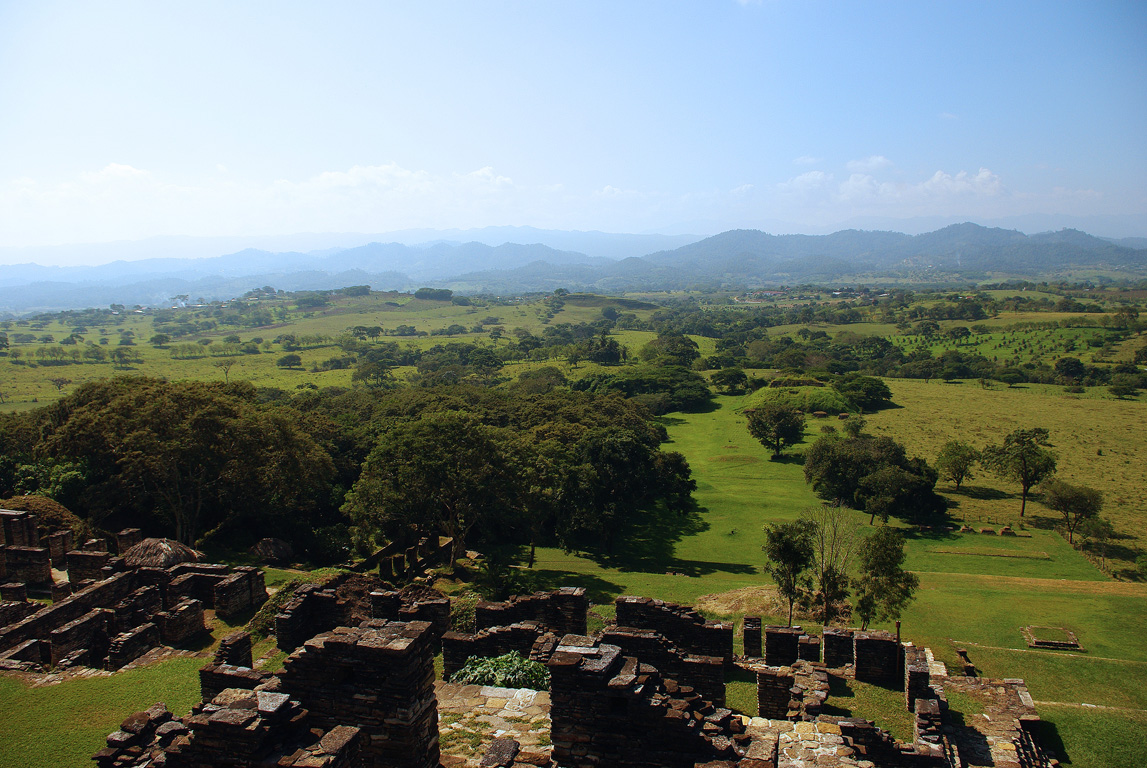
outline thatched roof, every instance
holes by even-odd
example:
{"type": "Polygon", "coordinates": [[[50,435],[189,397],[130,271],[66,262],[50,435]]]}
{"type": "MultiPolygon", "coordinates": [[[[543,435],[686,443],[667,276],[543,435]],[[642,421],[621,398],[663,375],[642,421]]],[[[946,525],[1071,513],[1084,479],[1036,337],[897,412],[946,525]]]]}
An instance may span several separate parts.
{"type": "Polygon", "coordinates": [[[294,557],[293,547],[287,542],[277,538],[263,538],[248,550],[250,554],[254,555],[264,562],[288,562],[294,557]]]}
{"type": "Polygon", "coordinates": [[[130,548],[123,555],[126,565],[132,568],[144,567],[165,568],[184,562],[197,562],[201,556],[199,552],[181,543],[167,539],[149,538],[130,548]]]}

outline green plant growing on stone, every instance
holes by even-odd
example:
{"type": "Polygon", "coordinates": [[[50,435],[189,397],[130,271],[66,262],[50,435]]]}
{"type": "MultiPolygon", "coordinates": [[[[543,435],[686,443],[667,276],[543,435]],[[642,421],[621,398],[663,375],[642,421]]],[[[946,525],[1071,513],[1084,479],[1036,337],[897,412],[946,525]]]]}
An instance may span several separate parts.
{"type": "Polygon", "coordinates": [[[451,682],[462,684],[485,685],[510,688],[526,688],[536,690],[550,690],[550,675],[548,669],[540,663],[524,658],[515,650],[504,655],[492,658],[472,657],[451,678],[451,682]]]}

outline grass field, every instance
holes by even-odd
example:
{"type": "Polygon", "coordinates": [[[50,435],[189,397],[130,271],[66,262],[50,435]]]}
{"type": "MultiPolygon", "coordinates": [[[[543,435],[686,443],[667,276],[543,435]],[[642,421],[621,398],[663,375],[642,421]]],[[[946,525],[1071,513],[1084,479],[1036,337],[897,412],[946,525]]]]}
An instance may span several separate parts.
{"type": "MultiPolygon", "coordinates": [[[[943,482],[937,487],[949,501],[954,518],[979,529],[1011,525],[1019,535],[1011,537],[974,533],[908,533],[908,566],[921,576],[921,590],[902,618],[905,637],[931,647],[941,661],[957,664],[956,648],[964,648],[985,676],[1025,678],[1045,720],[1045,739],[1076,767],[1116,768],[1147,745],[1147,584],[1113,580],[1052,530],[1057,518],[1034,497],[1021,520],[1017,487],[980,473],[957,492],[943,482]],[[1022,629],[1032,625],[1074,632],[1085,650],[1081,653],[1028,649],[1022,629]]],[[[609,617],[612,599],[620,594],[639,594],[708,607],[712,615],[737,621],[749,610],[783,622],[773,602],[752,603],[766,579],[761,549],[765,524],[792,519],[819,501],[804,483],[799,454],[819,435],[820,422],[810,421],[805,442],[779,462],[747,434],[741,396],[720,396],[710,412],[663,416],[674,449],[687,456],[697,482],[696,509],[687,516],[653,509],[630,522],[612,554],[541,549],[531,577],[537,589],[576,583],[587,587],[600,615],[609,617]]],[[[1142,400],[1116,400],[1097,388],[1076,396],[1050,385],[984,389],[975,384],[888,380],[896,407],[866,416],[870,433],[891,436],[931,462],[944,441],[958,438],[981,448],[1019,427],[1047,427],[1059,459],[1059,477],[1101,489],[1119,537],[1107,548],[1108,570],[1126,576],[1136,554],[1147,548],[1147,439],[1142,400]]],[[[181,713],[196,699],[198,662],[179,659],[142,670],[33,689],[0,677],[0,742],[15,765],[81,765],[124,716],[159,699],[181,713]]],[[[508,331],[520,326],[539,334],[548,323],[588,321],[600,316],[601,302],[576,300],[549,319],[534,305],[462,307],[389,296],[361,306],[285,316],[283,326],[238,331],[239,337],[272,339],[281,332],[330,337],[353,325],[409,325],[426,330],[454,322],[468,326],[494,315],[508,331]]],[[[86,379],[112,375],[111,364],[16,365],[0,360],[6,409],[34,408],[61,395],[48,379],[57,375],[74,380],[62,393],[86,379]]],[[[142,362],[123,372],[189,379],[223,378],[212,357],[181,361],[146,343],[152,332],[149,318],[128,314],[114,327],[91,329],[86,339],[108,338],[111,349],[123,331],[133,330],[142,362]]],[[[272,344],[270,350],[240,357],[229,374],[261,386],[350,385],[350,371],[282,370],[274,364],[284,351],[272,344]]],[[[841,711],[877,718],[903,737],[905,722],[886,691],[852,686],[834,692],[829,704],[841,711]]],[[[749,680],[730,684],[730,703],[748,713],[755,707],[749,680]]],[[[300,350],[306,368],[341,352],[328,341],[300,350]]],[[[619,331],[614,335],[634,352],[654,336],[649,332],[619,331]]],[[[892,326],[857,323],[848,331],[893,334],[892,326]]],[[[992,346],[1019,333],[998,330],[976,344],[992,346]]],[[[424,348],[452,337],[397,338],[424,348]]],[[[589,363],[572,370],[563,362],[558,365],[574,379],[596,370],[589,363]]],[[[72,328],[48,325],[33,332],[61,336],[72,328]]],[[[1041,355],[1070,335],[1052,331],[1041,355]]],[[[507,377],[545,363],[507,365],[507,377]]],[[[465,334],[455,339],[491,343],[487,335],[465,334]]],[[[206,335],[217,342],[235,331],[226,328],[206,335]]],[[[714,350],[712,339],[697,339],[704,355],[714,350]]],[[[1010,312],[997,325],[1022,321],[1010,312]]],[[[268,584],[289,577],[286,572],[274,572],[268,584]]],[[[1034,321],[1051,319],[1049,313],[1031,313],[1034,321]]],[[[868,516],[856,515],[867,531],[868,516]]]]}

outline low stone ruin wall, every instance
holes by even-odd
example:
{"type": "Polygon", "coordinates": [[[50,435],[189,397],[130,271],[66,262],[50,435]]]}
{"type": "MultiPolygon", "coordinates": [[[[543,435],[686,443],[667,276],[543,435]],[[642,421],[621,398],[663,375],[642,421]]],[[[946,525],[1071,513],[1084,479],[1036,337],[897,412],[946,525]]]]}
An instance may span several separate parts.
{"type": "Polygon", "coordinates": [[[539,622],[546,630],[562,636],[569,634],[586,635],[589,601],[584,587],[565,587],[547,592],[539,592],[525,596],[514,596],[503,602],[480,602],[475,608],[476,629],[504,626],[527,620],[539,622]]]}
{"type": "Polygon", "coordinates": [[[693,655],[680,650],[658,633],[652,630],[627,627],[609,627],[602,634],[600,642],[620,648],[623,655],[636,657],[639,661],[656,667],[663,677],[673,679],[679,686],[687,686],[715,705],[724,707],[726,699],[724,661],[718,657],[693,655]]]}
{"type": "Polygon", "coordinates": [[[746,657],[757,658],[763,657],[762,633],[762,622],[760,617],[749,616],[745,616],[743,622],[743,640],[744,654],[746,657]]]}
{"type": "Polygon", "coordinates": [[[118,669],[135,660],[160,644],[160,634],[157,626],[153,623],[148,622],[125,632],[122,632],[111,639],[108,650],[108,669],[118,669]]]}
{"type": "Polygon", "coordinates": [[[31,512],[0,509],[0,546],[33,547],[39,545],[39,538],[37,516],[31,512]]]}
{"type": "Polygon", "coordinates": [[[617,646],[599,644],[590,638],[570,635],[564,637],[547,665],[551,675],[551,733],[553,761],[559,766],[591,766],[687,768],[717,760],[738,760],[745,755],[746,737],[741,719],[726,709],[714,707],[696,693],[683,693],[670,681],[664,681],[657,669],[621,652],[617,646]]]}
{"type": "Polygon", "coordinates": [[[217,615],[226,618],[232,618],[258,608],[268,599],[263,572],[257,568],[241,566],[234,568],[232,573],[216,582],[213,589],[213,602],[217,615]]]}
{"type": "Polygon", "coordinates": [[[781,667],[763,666],[749,667],[757,673],[758,715],[770,719],[794,721],[814,721],[819,716],[829,691],[829,678],[827,672],[817,664],[798,660],[794,665],[781,667]]]}
{"type": "Polygon", "coordinates": [[[705,620],[695,609],[644,597],[623,596],[616,599],[616,621],[618,626],[643,628],[655,630],[683,650],[695,655],[720,657],[728,668],[733,663],[733,624],[705,620]]]}
{"type": "Polygon", "coordinates": [[[51,645],[51,663],[55,666],[60,665],[63,660],[77,651],[85,651],[85,657],[76,659],[73,663],[91,665],[101,659],[106,655],[109,642],[108,631],[110,612],[105,609],[95,609],[81,617],[64,625],[50,633],[49,638],[51,645]]]}
{"type": "Polygon", "coordinates": [[[341,576],[324,584],[305,584],[297,588],[290,598],[282,607],[275,620],[275,631],[277,647],[282,650],[291,651],[301,646],[308,638],[332,629],[341,623],[342,614],[335,591],[336,587],[347,577],[341,576]]]}
{"type": "Polygon", "coordinates": [[[167,768],[211,768],[222,765],[244,768],[259,766],[278,766],[282,768],[351,768],[359,766],[360,733],[357,728],[340,726],[325,733],[307,729],[307,713],[299,704],[284,694],[268,692],[224,691],[211,702],[198,704],[190,716],[182,720],[173,716],[162,702],[145,711],[130,716],[107,739],[107,747],[92,756],[99,768],[128,768],[163,765],[167,768]]]}
{"type": "Polygon", "coordinates": [[[448,680],[463,667],[468,659],[474,656],[486,658],[496,657],[514,651],[527,658],[538,641],[546,632],[537,622],[528,621],[481,630],[474,634],[447,632],[441,638],[444,668],[443,677],[448,680]]]}
{"type": "Polygon", "coordinates": [[[61,569],[66,569],[66,553],[75,549],[73,532],[69,529],[64,529],[51,534],[47,538],[47,542],[51,563],[54,568],[61,569]]]}
{"type": "Polygon", "coordinates": [[[102,579],[102,570],[111,561],[111,555],[105,551],[73,550],[66,553],[66,563],[69,581],[75,582],[87,579],[102,579]]]}
{"type": "Polygon", "coordinates": [[[162,641],[169,645],[178,645],[197,635],[207,631],[205,623],[203,604],[197,600],[186,598],[168,610],[158,612],[154,614],[153,619],[159,630],[162,641]]]}

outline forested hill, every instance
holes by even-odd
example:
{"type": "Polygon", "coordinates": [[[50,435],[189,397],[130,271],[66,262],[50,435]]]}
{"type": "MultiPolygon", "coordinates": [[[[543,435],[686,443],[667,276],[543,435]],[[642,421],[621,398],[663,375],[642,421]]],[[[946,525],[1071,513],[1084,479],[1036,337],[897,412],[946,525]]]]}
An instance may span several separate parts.
{"type": "Polygon", "coordinates": [[[1139,274],[1147,269],[1147,250],[1130,248],[1071,229],[1029,236],[1017,231],[963,223],[915,236],[898,233],[846,230],[824,236],[772,235],[755,230],[732,230],[674,250],[648,255],[645,259],[653,264],[715,276],[742,276],[747,279],[790,273],[802,275],[830,272],[841,274],[885,272],[918,273],[925,271],[954,273],[984,272],[1034,275],[1069,269],[1102,268],[1139,274]]]}
{"type": "Polygon", "coordinates": [[[847,230],[821,236],[770,234],[756,230],[732,230],[669,250],[616,260],[543,244],[430,242],[419,246],[379,242],[307,253],[249,250],[207,259],[153,259],[141,262],[118,262],[97,267],[53,268],[32,265],[0,266],[0,313],[66,309],[119,303],[157,306],[180,294],[208,300],[228,299],[265,284],[288,290],[323,290],[367,283],[377,290],[409,290],[424,285],[451,288],[457,292],[511,294],[564,288],[609,293],[629,291],[722,288],[738,289],[783,284],[815,283],[824,284],[886,281],[948,284],[1000,279],[1090,279],[1100,275],[1138,279],[1147,278],[1147,250],[1134,238],[1116,242],[1070,229],[1032,235],[966,223],[915,236],[894,232],[847,230]]]}

